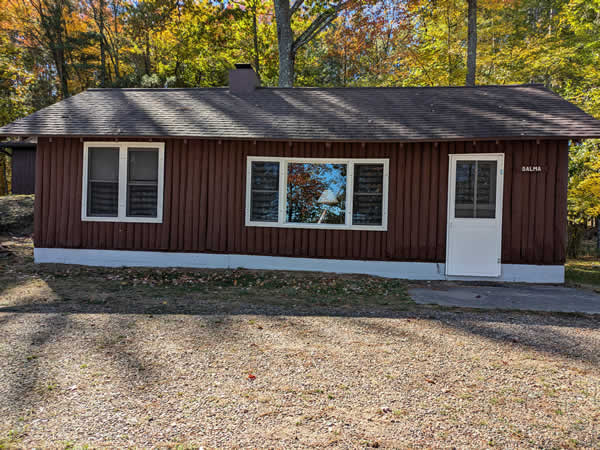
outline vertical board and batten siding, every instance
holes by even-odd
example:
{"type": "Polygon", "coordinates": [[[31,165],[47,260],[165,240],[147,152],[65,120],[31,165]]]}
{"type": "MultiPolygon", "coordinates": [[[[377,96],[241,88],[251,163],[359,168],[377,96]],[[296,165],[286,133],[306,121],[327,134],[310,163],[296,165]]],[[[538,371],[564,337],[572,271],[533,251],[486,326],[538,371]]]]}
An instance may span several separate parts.
{"type": "Polygon", "coordinates": [[[565,261],[568,141],[536,141],[469,142],[414,143],[410,144],[380,143],[331,143],[295,142],[260,142],[166,139],[165,144],[165,179],[163,224],[149,224],[94,222],[81,222],[81,198],[83,142],[78,138],[42,138],[38,141],[35,219],[35,246],[40,247],[208,252],[324,258],[439,262],[445,261],[448,181],[448,153],[504,153],[505,161],[502,245],[502,262],[518,264],[561,264],[565,261]],[[267,156],[353,158],[390,158],[388,232],[372,231],[245,227],[246,156],[267,156]],[[521,166],[542,165],[542,173],[522,173],[521,166]]]}

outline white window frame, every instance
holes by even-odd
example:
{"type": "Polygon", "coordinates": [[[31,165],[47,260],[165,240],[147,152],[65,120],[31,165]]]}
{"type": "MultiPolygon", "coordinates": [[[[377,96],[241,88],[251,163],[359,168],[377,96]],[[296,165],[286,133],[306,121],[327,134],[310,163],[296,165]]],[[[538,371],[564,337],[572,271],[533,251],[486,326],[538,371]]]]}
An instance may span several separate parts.
{"type": "Polygon", "coordinates": [[[313,229],[350,230],[381,231],[387,231],[388,213],[389,159],[353,158],[295,158],[277,157],[247,156],[246,189],[245,226],[262,227],[297,228],[313,229]],[[289,163],[338,164],[346,164],[347,168],[346,183],[346,211],[345,224],[325,224],[289,223],[285,221],[287,206],[287,176],[289,163]],[[383,178],[382,225],[360,225],[352,223],[354,184],[354,164],[382,164],[384,169],[383,178]],[[278,222],[250,221],[251,207],[251,170],[253,162],[279,162],[279,175],[278,222]]]}
{"type": "Polygon", "coordinates": [[[82,201],[81,221],[103,222],[157,223],[163,223],[164,172],[164,142],[120,142],[103,141],[99,142],[84,142],[83,155],[82,201]],[[119,148],[119,168],[118,191],[118,215],[113,217],[91,216],[87,216],[88,180],[88,158],[89,148],[99,148],[97,147],[112,148],[119,148]],[[127,217],[127,181],[128,173],[127,169],[128,153],[129,148],[140,149],[138,148],[158,149],[158,174],[157,197],[157,217],[127,217]]]}

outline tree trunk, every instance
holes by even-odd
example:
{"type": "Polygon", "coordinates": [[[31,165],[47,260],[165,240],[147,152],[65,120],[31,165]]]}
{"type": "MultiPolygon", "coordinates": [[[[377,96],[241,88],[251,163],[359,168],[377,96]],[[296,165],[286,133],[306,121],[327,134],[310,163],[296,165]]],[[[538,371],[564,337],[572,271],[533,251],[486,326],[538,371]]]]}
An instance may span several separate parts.
{"type": "Polygon", "coordinates": [[[101,68],[101,78],[100,82],[102,87],[106,87],[106,78],[107,80],[106,71],[106,63],[104,25],[104,13],[105,5],[104,0],[99,0],[99,12],[98,23],[100,39],[100,46],[101,68]]]}
{"type": "Polygon", "coordinates": [[[66,33],[66,27],[64,21],[62,4],[56,4],[50,12],[48,17],[45,21],[45,28],[44,32],[48,39],[49,44],[59,78],[61,89],[63,99],[70,96],[68,85],[68,71],[66,61],[65,42],[67,38],[66,33]]]}
{"type": "MultiPolygon", "coordinates": [[[[174,74],[175,76],[175,86],[173,87],[184,87],[184,81],[181,76],[182,63],[180,61],[178,53],[177,55],[176,53],[174,74]]],[[[171,87],[169,86],[168,85],[168,79],[164,87],[171,87]]]]}
{"type": "Polygon", "coordinates": [[[291,26],[291,16],[289,0],[274,0],[274,6],[277,25],[279,65],[279,87],[293,87],[294,75],[294,63],[295,55],[293,49],[294,38],[291,26]]]}
{"type": "Polygon", "coordinates": [[[597,234],[596,238],[597,240],[596,244],[597,248],[597,252],[600,256],[600,216],[596,218],[596,222],[597,234]]]}
{"type": "Polygon", "coordinates": [[[477,42],[477,0],[468,0],[468,28],[467,63],[467,67],[466,86],[475,86],[476,76],[476,64],[477,42]]]}
{"type": "Polygon", "coordinates": [[[575,259],[579,257],[582,245],[584,235],[585,227],[579,224],[568,222],[567,227],[568,231],[567,252],[567,257],[575,259]]]}
{"type": "Polygon", "coordinates": [[[60,72],[61,80],[61,89],[63,94],[63,98],[66,98],[70,96],[70,93],[68,87],[68,76],[67,69],[65,61],[64,53],[61,52],[61,68],[60,72]]]}
{"type": "Polygon", "coordinates": [[[117,40],[119,35],[118,30],[118,4],[116,0],[114,0],[113,3],[114,25],[114,37],[113,41],[114,49],[114,59],[115,77],[118,82],[120,80],[119,59],[119,49],[117,43],[114,41],[117,40]]]}
{"type": "Polygon", "coordinates": [[[149,31],[146,31],[145,36],[145,50],[144,59],[145,71],[146,75],[150,75],[151,68],[150,59],[150,42],[149,31]]]}
{"type": "Polygon", "coordinates": [[[252,7],[253,25],[253,33],[254,55],[254,60],[255,70],[258,78],[260,81],[260,65],[259,50],[258,37],[257,14],[257,2],[254,2],[252,7]]]}
{"type": "Polygon", "coordinates": [[[447,32],[446,36],[447,66],[448,64],[447,71],[447,84],[450,85],[452,84],[452,69],[451,46],[451,29],[450,4],[448,4],[446,10],[446,18],[447,32]]]}
{"type": "Polygon", "coordinates": [[[57,43],[53,45],[53,52],[52,50],[53,57],[58,74],[61,88],[61,91],[63,99],[69,97],[70,95],[68,88],[68,81],[67,68],[65,62],[65,58],[62,39],[57,43]]]}
{"type": "Polygon", "coordinates": [[[352,2],[340,0],[334,5],[332,5],[321,12],[317,16],[304,31],[295,39],[291,26],[291,17],[303,4],[303,0],[296,0],[290,8],[290,0],[274,0],[275,17],[277,24],[279,63],[279,87],[292,87],[294,80],[294,69],[296,52],[301,47],[309,42],[330,25],[338,16],[341,10],[349,7],[352,2]]]}

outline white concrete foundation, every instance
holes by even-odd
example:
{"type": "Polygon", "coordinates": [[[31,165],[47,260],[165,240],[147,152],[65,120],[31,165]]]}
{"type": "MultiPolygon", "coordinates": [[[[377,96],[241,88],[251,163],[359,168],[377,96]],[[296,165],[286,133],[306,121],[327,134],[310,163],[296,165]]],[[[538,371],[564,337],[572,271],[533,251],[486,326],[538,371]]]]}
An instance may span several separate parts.
{"type": "Polygon", "coordinates": [[[188,253],[115,250],[62,249],[58,248],[34,248],[34,258],[36,263],[53,263],[111,267],[164,267],[199,268],[240,268],[260,270],[285,270],[367,274],[389,278],[395,278],[415,280],[445,280],[490,281],[539,283],[564,283],[564,265],[547,266],[508,264],[502,264],[502,273],[500,277],[450,277],[445,275],[445,264],[439,263],[349,260],[282,257],[234,254],[188,253]]]}

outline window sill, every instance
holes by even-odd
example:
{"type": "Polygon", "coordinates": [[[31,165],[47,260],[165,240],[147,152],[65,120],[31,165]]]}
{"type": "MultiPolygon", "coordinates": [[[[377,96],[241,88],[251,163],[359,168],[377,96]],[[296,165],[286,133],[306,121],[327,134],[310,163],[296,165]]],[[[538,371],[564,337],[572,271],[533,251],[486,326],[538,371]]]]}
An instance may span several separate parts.
{"type": "Polygon", "coordinates": [[[162,218],[138,217],[82,217],[81,220],[85,222],[103,222],[126,223],[161,223],[163,222],[162,218]]]}
{"type": "Polygon", "coordinates": [[[280,228],[303,229],[330,230],[360,231],[376,231],[387,232],[387,226],[367,225],[348,225],[326,224],[305,224],[268,222],[246,222],[245,227],[259,227],[280,228]]]}

